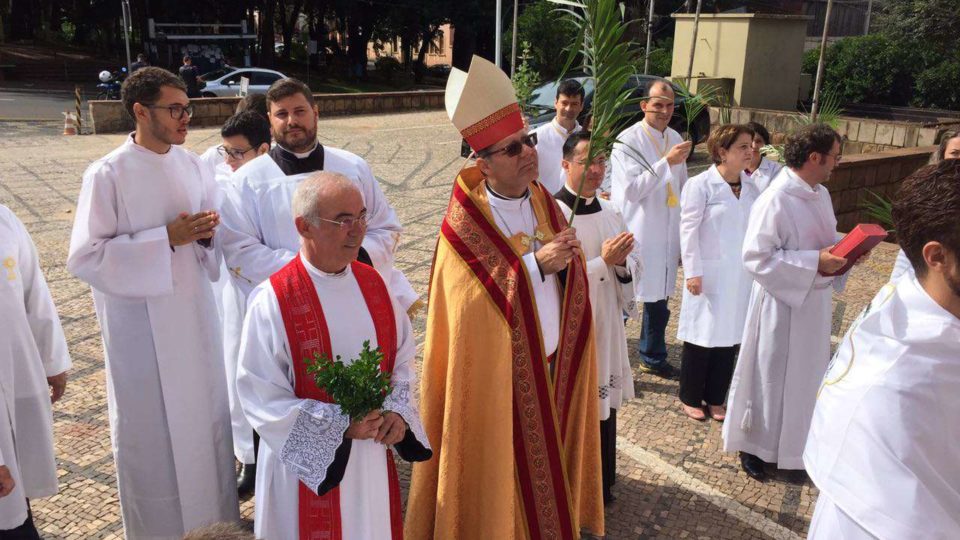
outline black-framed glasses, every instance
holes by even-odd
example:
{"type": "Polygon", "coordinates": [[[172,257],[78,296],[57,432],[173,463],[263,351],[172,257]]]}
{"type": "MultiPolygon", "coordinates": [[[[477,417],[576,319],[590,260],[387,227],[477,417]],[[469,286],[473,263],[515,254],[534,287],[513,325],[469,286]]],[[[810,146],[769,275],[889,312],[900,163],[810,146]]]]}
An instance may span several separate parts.
{"type": "MultiPolygon", "coordinates": [[[[607,163],[607,158],[604,156],[596,156],[590,164],[591,165],[601,165],[605,166],[607,163]]],[[[587,159],[586,158],[574,161],[576,164],[584,166],[588,165],[587,159]]]]}
{"type": "Polygon", "coordinates": [[[508,157],[516,157],[522,152],[524,145],[532,148],[536,146],[538,141],[537,132],[532,132],[519,140],[512,142],[503,148],[497,150],[479,153],[481,157],[489,157],[499,153],[503,153],[508,157]]]}
{"type": "Polygon", "coordinates": [[[194,113],[194,109],[192,105],[187,105],[185,106],[178,104],[164,106],[162,105],[145,105],[149,109],[164,109],[168,111],[172,119],[177,120],[181,120],[184,114],[186,114],[188,118],[192,118],[194,113]]]}
{"type": "Polygon", "coordinates": [[[367,215],[363,214],[356,218],[345,218],[341,220],[332,220],[318,217],[317,220],[337,225],[342,231],[347,231],[351,230],[356,226],[365,226],[367,223],[367,215]]]}
{"type": "Polygon", "coordinates": [[[220,155],[225,157],[228,156],[233,159],[243,159],[243,155],[255,149],[251,147],[245,150],[233,149],[228,148],[223,145],[217,147],[217,151],[220,155]]]}

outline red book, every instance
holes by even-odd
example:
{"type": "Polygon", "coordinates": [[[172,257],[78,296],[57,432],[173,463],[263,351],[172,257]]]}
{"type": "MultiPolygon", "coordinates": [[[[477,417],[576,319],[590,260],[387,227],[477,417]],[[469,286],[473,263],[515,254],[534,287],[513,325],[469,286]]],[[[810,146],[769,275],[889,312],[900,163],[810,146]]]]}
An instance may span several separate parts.
{"type": "Polygon", "coordinates": [[[881,226],[874,224],[859,224],[839,241],[830,251],[831,254],[848,259],[846,265],[834,273],[823,275],[832,276],[842,275],[847,272],[861,256],[870,251],[886,238],[888,234],[881,226]]]}

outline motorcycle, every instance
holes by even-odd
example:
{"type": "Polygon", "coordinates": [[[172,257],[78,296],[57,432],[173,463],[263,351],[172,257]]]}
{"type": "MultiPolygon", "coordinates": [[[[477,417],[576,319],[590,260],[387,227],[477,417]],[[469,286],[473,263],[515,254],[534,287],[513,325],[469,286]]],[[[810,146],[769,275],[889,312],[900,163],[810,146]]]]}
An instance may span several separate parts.
{"type": "Polygon", "coordinates": [[[118,71],[111,72],[107,70],[99,72],[99,78],[101,83],[97,85],[98,92],[96,100],[121,100],[121,88],[123,81],[126,77],[127,73],[127,68],[123,67],[118,71]]]}

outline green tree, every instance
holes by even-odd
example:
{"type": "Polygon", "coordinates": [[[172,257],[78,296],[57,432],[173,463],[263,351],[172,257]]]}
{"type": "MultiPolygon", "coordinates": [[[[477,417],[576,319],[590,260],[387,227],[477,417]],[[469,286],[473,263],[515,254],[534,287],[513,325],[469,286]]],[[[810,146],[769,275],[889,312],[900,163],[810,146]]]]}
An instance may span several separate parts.
{"type": "MultiPolygon", "coordinates": [[[[876,34],[841,39],[826,49],[822,90],[833,94],[843,103],[900,104],[906,104],[911,98],[915,55],[883,35],[876,34]]],[[[805,54],[803,62],[803,71],[815,74],[819,49],[812,49],[805,54]]]]}
{"type": "MultiPolygon", "coordinates": [[[[539,0],[522,8],[517,19],[517,44],[524,42],[529,43],[529,66],[545,80],[555,79],[563,69],[566,56],[565,49],[576,35],[576,29],[557,12],[557,5],[544,0],[539,0]]],[[[504,65],[509,65],[512,36],[512,24],[510,24],[503,36],[504,65]]]]}

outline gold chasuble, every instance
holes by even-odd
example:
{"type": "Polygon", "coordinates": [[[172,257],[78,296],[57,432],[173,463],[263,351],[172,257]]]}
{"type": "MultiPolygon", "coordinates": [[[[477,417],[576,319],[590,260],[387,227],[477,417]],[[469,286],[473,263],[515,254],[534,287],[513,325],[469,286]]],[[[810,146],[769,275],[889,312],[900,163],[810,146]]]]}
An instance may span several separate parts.
{"type": "MultiPolygon", "coordinates": [[[[599,443],[596,361],[584,260],[574,257],[568,265],[562,299],[559,346],[552,360],[545,353],[532,284],[520,257],[527,249],[501,234],[490,211],[484,180],[475,166],[459,175],[441,229],[431,275],[421,393],[421,412],[429,439],[434,445],[434,459],[415,464],[404,532],[408,540],[441,539],[580,539],[581,530],[600,536],[604,533],[599,443]]],[[[567,226],[553,197],[539,183],[531,183],[530,191],[538,232],[545,231],[546,241],[567,226]]]]}

